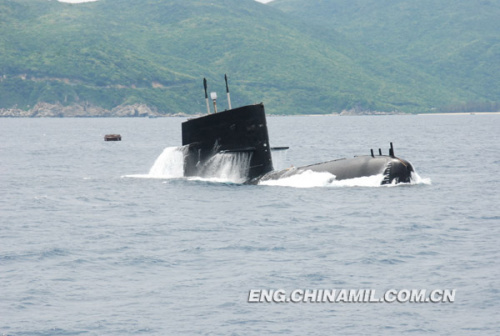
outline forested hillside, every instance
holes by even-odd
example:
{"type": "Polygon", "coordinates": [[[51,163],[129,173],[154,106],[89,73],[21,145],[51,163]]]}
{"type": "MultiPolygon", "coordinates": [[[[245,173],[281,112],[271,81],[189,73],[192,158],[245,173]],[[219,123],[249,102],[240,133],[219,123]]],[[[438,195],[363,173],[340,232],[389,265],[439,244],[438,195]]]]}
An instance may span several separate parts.
{"type": "Polygon", "coordinates": [[[299,19],[332,31],[340,32],[356,43],[360,43],[376,53],[391,58],[395,58],[434,77],[440,78],[443,85],[456,88],[467,93],[460,101],[443,103],[442,109],[457,110],[490,110],[500,108],[500,2],[489,0],[382,0],[274,0],[271,5],[299,19]]]}
{"type": "MultiPolygon", "coordinates": [[[[417,112],[438,110],[447,106],[465,104],[472,101],[492,101],[498,86],[490,91],[470,84],[457,74],[451,77],[442,76],[447,70],[431,71],[414,60],[403,53],[383,53],[376,40],[370,45],[353,31],[343,27],[341,22],[332,26],[291,0],[289,7],[284,6],[289,0],[276,1],[274,6],[261,4],[251,0],[141,0],[101,0],[77,5],[44,0],[5,0],[0,3],[0,108],[30,108],[39,102],[58,103],[63,105],[84,104],[107,108],[142,103],[157,109],[163,114],[204,112],[203,77],[209,79],[209,90],[218,92],[225,107],[223,74],[228,73],[234,106],[264,101],[268,112],[286,114],[335,113],[354,108],[361,110],[417,112]],[[298,19],[297,10],[305,12],[298,19]]],[[[477,66],[487,72],[496,70],[485,63],[477,66]]],[[[483,85],[490,85],[499,79],[491,73],[492,79],[483,85]]]]}

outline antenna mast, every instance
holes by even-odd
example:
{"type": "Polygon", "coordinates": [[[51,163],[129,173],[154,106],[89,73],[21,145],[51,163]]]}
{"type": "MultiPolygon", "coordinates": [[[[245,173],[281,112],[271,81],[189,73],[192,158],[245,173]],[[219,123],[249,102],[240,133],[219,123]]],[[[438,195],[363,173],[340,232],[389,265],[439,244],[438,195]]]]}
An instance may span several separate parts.
{"type": "Polygon", "coordinates": [[[231,103],[230,94],[228,86],[228,79],[226,74],[225,73],[225,78],[226,88],[228,104],[229,105],[229,109],[232,109],[231,103]]]}
{"type": "Polygon", "coordinates": [[[205,77],[203,81],[204,86],[205,96],[206,101],[207,113],[210,114],[210,106],[208,97],[207,88],[207,81],[205,77]]]}

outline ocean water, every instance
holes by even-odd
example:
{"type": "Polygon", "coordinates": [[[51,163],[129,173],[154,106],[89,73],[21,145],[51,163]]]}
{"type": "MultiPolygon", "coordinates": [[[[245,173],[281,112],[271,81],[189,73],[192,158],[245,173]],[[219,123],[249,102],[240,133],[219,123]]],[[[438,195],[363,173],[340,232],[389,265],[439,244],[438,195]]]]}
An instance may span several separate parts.
{"type": "Polygon", "coordinates": [[[242,185],[230,181],[235,172],[228,169],[213,179],[179,179],[179,150],[182,118],[148,119],[0,119],[0,335],[436,335],[500,335],[500,177],[500,115],[465,115],[459,116],[273,117],[268,118],[271,146],[291,146],[287,152],[274,153],[278,168],[309,164],[330,159],[368,154],[371,148],[388,153],[389,141],[394,143],[396,155],[411,161],[421,178],[411,185],[378,186],[371,180],[337,183],[328,176],[310,174],[284,185],[242,185]],[[387,289],[457,289],[454,303],[247,303],[250,289],[374,289],[379,297],[387,289]],[[103,142],[104,134],[121,133],[122,142],[103,142]]]}

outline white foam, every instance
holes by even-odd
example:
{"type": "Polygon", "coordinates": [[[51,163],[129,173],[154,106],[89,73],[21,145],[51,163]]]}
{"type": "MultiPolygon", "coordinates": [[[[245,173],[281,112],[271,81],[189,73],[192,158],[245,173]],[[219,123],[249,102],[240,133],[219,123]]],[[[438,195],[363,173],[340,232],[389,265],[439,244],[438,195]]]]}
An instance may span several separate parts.
{"type": "Polygon", "coordinates": [[[184,176],[184,157],[185,147],[168,147],[163,150],[162,154],[158,157],[147,175],[152,178],[179,178],[184,176]]]}
{"type": "Polygon", "coordinates": [[[289,187],[302,188],[323,187],[329,185],[334,179],[335,181],[335,176],[329,173],[325,172],[314,172],[309,170],[298,174],[283,178],[275,180],[268,180],[259,182],[260,185],[275,186],[284,186],[289,187]]]}
{"type": "Polygon", "coordinates": [[[186,148],[184,147],[166,147],[163,151],[158,157],[155,161],[153,165],[150,169],[148,174],[142,174],[126,175],[123,177],[142,178],[165,179],[169,179],[182,178],[184,175],[184,156],[186,148]]]}
{"type": "Polygon", "coordinates": [[[269,180],[260,182],[259,185],[276,186],[282,186],[300,188],[329,187],[340,187],[359,186],[370,187],[379,186],[383,178],[382,174],[378,175],[345,180],[336,180],[333,174],[326,172],[315,172],[308,170],[301,173],[276,180],[269,180]]]}
{"type": "MultiPolygon", "coordinates": [[[[246,181],[252,155],[252,153],[218,153],[205,163],[201,170],[201,176],[189,177],[188,180],[204,181],[218,183],[242,183],[246,181]]],[[[173,179],[184,178],[184,157],[186,153],[187,147],[166,147],[155,161],[148,174],[141,174],[127,175],[123,177],[153,179],[173,179]]]]}
{"type": "Polygon", "coordinates": [[[246,182],[252,153],[242,152],[237,153],[218,153],[208,160],[202,170],[201,178],[205,179],[212,182],[224,182],[241,183],[246,182]]]}
{"type": "Polygon", "coordinates": [[[336,180],[333,174],[326,172],[315,172],[308,170],[301,173],[276,180],[261,181],[258,185],[275,186],[281,186],[299,188],[330,187],[379,187],[424,184],[431,184],[431,180],[428,178],[421,178],[416,172],[412,174],[411,183],[406,183],[386,185],[380,185],[384,178],[383,174],[343,180],[336,180]]]}
{"type": "Polygon", "coordinates": [[[423,178],[415,171],[411,173],[411,183],[409,184],[415,185],[420,184],[431,185],[432,183],[431,179],[429,178],[423,178]]]}

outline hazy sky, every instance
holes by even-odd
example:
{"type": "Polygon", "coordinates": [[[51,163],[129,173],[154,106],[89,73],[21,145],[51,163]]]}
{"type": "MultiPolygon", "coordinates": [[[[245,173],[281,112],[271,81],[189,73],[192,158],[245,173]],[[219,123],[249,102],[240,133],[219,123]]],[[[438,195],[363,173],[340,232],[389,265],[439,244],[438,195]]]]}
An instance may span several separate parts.
{"type": "MultiPolygon", "coordinates": [[[[61,2],[72,3],[78,3],[87,2],[98,1],[96,0],[57,0],[61,2]]],[[[267,3],[273,0],[255,0],[262,3],[267,3]]]]}
{"type": "Polygon", "coordinates": [[[96,1],[98,0],[58,0],[59,2],[74,3],[90,2],[96,1]]]}

